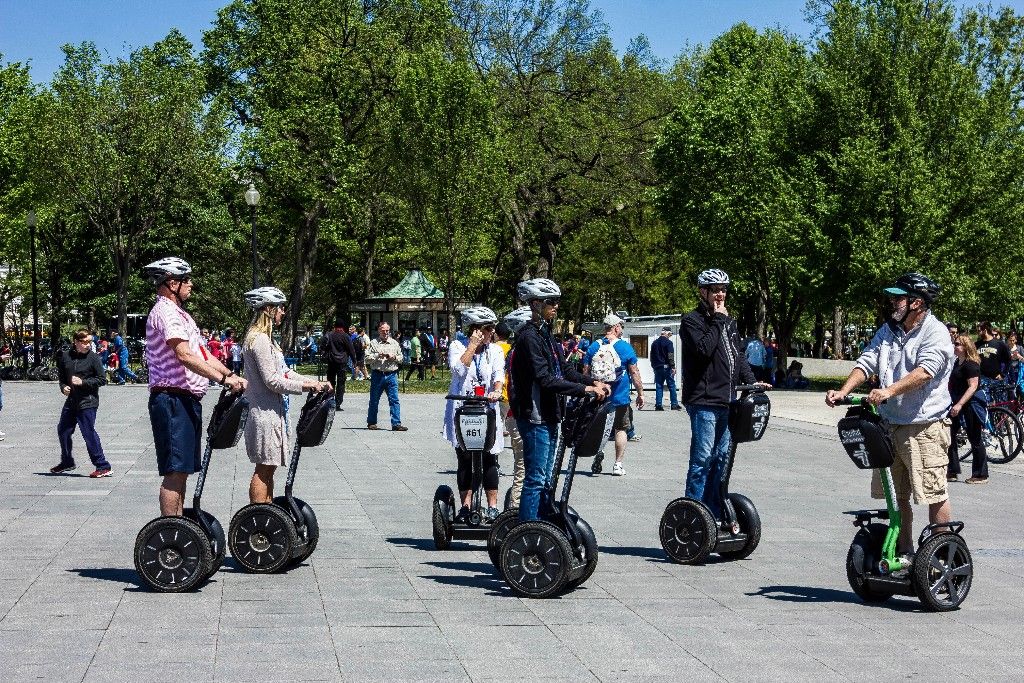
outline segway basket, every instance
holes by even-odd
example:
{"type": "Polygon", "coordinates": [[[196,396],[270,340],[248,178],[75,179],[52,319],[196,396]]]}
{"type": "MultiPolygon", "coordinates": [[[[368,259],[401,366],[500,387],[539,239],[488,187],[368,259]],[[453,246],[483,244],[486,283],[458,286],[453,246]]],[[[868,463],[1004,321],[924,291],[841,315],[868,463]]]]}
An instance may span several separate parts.
{"type": "Polygon", "coordinates": [[[448,395],[445,399],[461,401],[462,405],[455,409],[454,417],[456,438],[460,448],[467,452],[489,452],[494,444],[496,436],[496,424],[495,411],[488,409],[489,399],[479,396],[468,396],[448,395]]]}
{"type": "Polygon", "coordinates": [[[610,436],[613,425],[615,406],[608,401],[603,401],[590,397],[576,401],[571,401],[567,404],[563,423],[564,437],[567,445],[572,448],[577,458],[592,458],[602,451],[605,444],[610,436]]]}
{"type": "Polygon", "coordinates": [[[847,415],[838,422],[838,432],[841,442],[847,453],[856,466],[861,469],[878,469],[890,467],[894,461],[894,451],[886,426],[885,420],[875,413],[860,406],[854,406],[848,410],[847,415]]]}
{"type": "Polygon", "coordinates": [[[729,425],[733,443],[745,443],[759,440],[765,433],[770,417],[770,398],[762,391],[746,392],[738,399],[731,402],[729,406],[729,425]]]}
{"type": "Polygon", "coordinates": [[[336,409],[336,403],[333,390],[316,393],[311,392],[301,410],[296,429],[296,445],[302,447],[316,447],[322,445],[326,440],[332,427],[336,409]]]}
{"type": "Polygon", "coordinates": [[[224,449],[234,447],[238,442],[244,430],[249,412],[249,402],[242,394],[230,392],[224,389],[214,409],[207,429],[208,445],[210,449],[224,449]]]}

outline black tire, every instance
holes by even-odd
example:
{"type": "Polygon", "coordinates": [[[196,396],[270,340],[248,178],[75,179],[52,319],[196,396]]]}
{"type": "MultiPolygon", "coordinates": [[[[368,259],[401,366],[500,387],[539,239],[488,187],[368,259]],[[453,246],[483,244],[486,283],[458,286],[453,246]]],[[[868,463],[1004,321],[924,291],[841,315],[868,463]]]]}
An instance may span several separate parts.
{"type": "Polygon", "coordinates": [[[34,366],[30,368],[26,374],[27,378],[32,381],[38,381],[40,378],[38,373],[42,368],[39,366],[34,366]]]}
{"type": "Polygon", "coordinates": [[[436,550],[447,550],[451,544],[454,522],[454,507],[455,503],[453,491],[447,485],[441,485],[435,492],[432,509],[432,531],[436,550]]]}
{"type": "MultiPolygon", "coordinates": [[[[299,508],[302,515],[305,528],[303,534],[296,530],[298,542],[296,548],[298,553],[289,566],[298,566],[312,555],[317,546],[319,538],[319,528],[317,518],[312,508],[300,498],[294,497],[295,502],[299,508]]],[[[280,507],[291,517],[291,511],[285,496],[280,496],[273,499],[274,504],[280,507]]]]}
{"type": "Polygon", "coordinates": [[[47,371],[46,378],[50,381],[59,381],[59,372],[58,368],[54,367],[50,367],[47,371]]]}
{"type": "Polygon", "coordinates": [[[671,560],[680,564],[703,564],[713,551],[717,541],[717,524],[707,507],[701,502],[686,498],[679,498],[669,503],[664,513],[659,526],[659,535],[662,547],[671,560]]]}
{"type": "Polygon", "coordinates": [[[519,512],[518,508],[510,508],[499,514],[492,523],[487,541],[487,550],[490,560],[500,575],[502,571],[500,561],[501,547],[509,531],[519,523],[519,512]]]}
{"type": "Polygon", "coordinates": [[[929,537],[920,547],[915,555],[911,576],[916,592],[926,610],[936,612],[950,611],[958,608],[969,592],[973,577],[973,564],[970,552],[965,541],[959,534],[949,533],[940,533],[929,537]]]}
{"type": "Polygon", "coordinates": [[[245,572],[252,573],[272,573],[282,570],[291,562],[298,542],[297,532],[291,516],[274,504],[250,504],[237,512],[232,519],[229,529],[228,542],[232,555],[245,572]]]}
{"type": "Polygon", "coordinates": [[[848,582],[855,593],[864,601],[870,603],[883,603],[891,597],[891,593],[877,591],[871,588],[867,582],[867,575],[878,575],[877,565],[882,556],[882,549],[888,528],[885,524],[874,523],[861,528],[855,536],[848,551],[846,566],[848,582]]]}
{"type": "Polygon", "coordinates": [[[553,525],[542,521],[530,521],[516,525],[506,537],[501,547],[501,570],[508,585],[519,597],[545,598],[559,593],[566,586],[571,569],[571,549],[567,540],[561,531],[553,525]]]}
{"type": "Polygon", "coordinates": [[[24,379],[24,374],[21,368],[15,366],[10,370],[8,379],[14,381],[18,381],[24,379]]]}
{"type": "Polygon", "coordinates": [[[211,573],[212,558],[209,539],[198,524],[184,517],[164,516],[149,522],[138,534],[134,551],[135,567],[143,581],[156,592],[175,593],[191,591],[203,582],[211,573]]]}
{"type": "Polygon", "coordinates": [[[730,561],[744,559],[751,555],[759,544],[761,533],[761,521],[756,508],[750,499],[739,493],[730,493],[729,497],[734,507],[741,532],[747,534],[747,540],[741,549],[733,551],[726,551],[718,552],[719,556],[730,561]]]}
{"type": "MultiPolygon", "coordinates": [[[[211,530],[213,535],[210,541],[212,559],[209,576],[215,574],[221,567],[225,558],[226,552],[226,536],[223,528],[219,521],[211,514],[205,510],[201,510],[201,514],[205,522],[211,530]]],[[[194,508],[186,508],[183,512],[183,516],[202,526],[197,519],[194,508]]]]}
{"type": "Polygon", "coordinates": [[[506,492],[504,499],[503,511],[506,511],[512,508],[512,487],[509,487],[506,492]]]}
{"type": "Polygon", "coordinates": [[[1018,416],[1008,409],[1001,407],[990,407],[988,411],[988,422],[992,428],[991,433],[993,437],[987,445],[987,458],[990,463],[1001,464],[1010,462],[1020,453],[1022,446],[1022,428],[1018,416]]]}
{"type": "Polygon", "coordinates": [[[599,548],[594,531],[590,525],[582,518],[578,518],[575,524],[577,532],[580,536],[583,543],[583,548],[585,556],[585,565],[580,575],[574,579],[567,582],[567,587],[573,589],[585,583],[593,574],[598,564],[599,554],[599,548]]]}

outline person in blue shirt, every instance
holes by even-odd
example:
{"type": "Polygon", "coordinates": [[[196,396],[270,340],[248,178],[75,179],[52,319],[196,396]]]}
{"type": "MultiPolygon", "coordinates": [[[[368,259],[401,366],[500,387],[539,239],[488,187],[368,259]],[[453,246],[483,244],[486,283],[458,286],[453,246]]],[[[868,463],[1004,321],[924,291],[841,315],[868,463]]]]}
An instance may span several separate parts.
{"type": "Polygon", "coordinates": [[[118,360],[118,367],[116,375],[116,384],[121,385],[125,385],[128,378],[134,383],[139,383],[138,378],[128,365],[129,355],[128,349],[118,330],[115,329],[111,331],[111,352],[117,356],[118,360]]]}
{"type": "Polygon", "coordinates": [[[745,349],[745,354],[748,364],[753,372],[758,381],[768,381],[766,368],[767,362],[767,354],[765,346],[758,336],[753,336],[748,342],[745,349]]]}
{"type": "Polygon", "coordinates": [[[664,384],[668,385],[670,396],[671,410],[681,410],[682,406],[678,403],[675,375],[674,346],[671,340],[672,332],[671,327],[663,327],[659,337],[652,343],[649,357],[654,374],[655,384],[655,411],[664,411],[663,402],[664,384]]]}
{"type": "MultiPolygon", "coordinates": [[[[610,400],[616,408],[613,429],[615,445],[615,460],[611,474],[618,476],[624,475],[623,460],[629,432],[632,426],[629,417],[629,408],[631,387],[635,386],[637,390],[636,406],[641,410],[645,404],[643,385],[637,364],[638,358],[631,345],[622,339],[623,329],[623,320],[614,314],[609,314],[604,320],[605,337],[589,345],[584,361],[584,374],[588,373],[594,357],[603,344],[612,344],[622,364],[622,373],[616,381],[611,384],[612,392],[610,400]]],[[[599,474],[602,470],[603,453],[598,453],[592,465],[592,472],[599,474]]]]}

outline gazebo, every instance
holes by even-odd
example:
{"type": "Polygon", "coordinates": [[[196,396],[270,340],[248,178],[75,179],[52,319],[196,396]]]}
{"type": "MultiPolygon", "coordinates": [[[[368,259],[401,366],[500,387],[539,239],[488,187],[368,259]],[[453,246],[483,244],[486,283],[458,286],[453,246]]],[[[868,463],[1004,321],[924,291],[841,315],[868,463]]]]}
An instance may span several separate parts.
{"type": "MultiPolygon", "coordinates": [[[[447,326],[447,313],[445,309],[444,293],[425,276],[420,269],[415,268],[409,271],[400,282],[389,290],[381,294],[351,305],[350,310],[353,322],[360,319],[372,330],[383,320],[388,322],[393,330],[405,332],[427,326],[435,333],[447,326]]],[[[456,298],[453,302],[454,314],[473,305],[469,300],[456,298]]]]}

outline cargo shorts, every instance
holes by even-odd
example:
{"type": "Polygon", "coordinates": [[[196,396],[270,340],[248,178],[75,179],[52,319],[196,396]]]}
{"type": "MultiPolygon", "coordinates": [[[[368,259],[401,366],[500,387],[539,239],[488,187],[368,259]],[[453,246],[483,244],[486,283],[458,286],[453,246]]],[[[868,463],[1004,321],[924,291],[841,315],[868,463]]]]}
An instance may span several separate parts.
{"type": "MultiPolygon", "coordinates": [[[[908,501],[912,498],[914,503],[919,505],[941,503],[948,499],[946,478],[948,462],[948,448],[950,444],[950,429],[945,419],[929,423],[902,425],[891,425],[891,436],[895,452],[895,456],[891,471],[897,501],[908,501]]],[[[871,493],[873,498],[884,499],[884,494],[879,470],[874,470],[872,478],[871,493]]]]}

